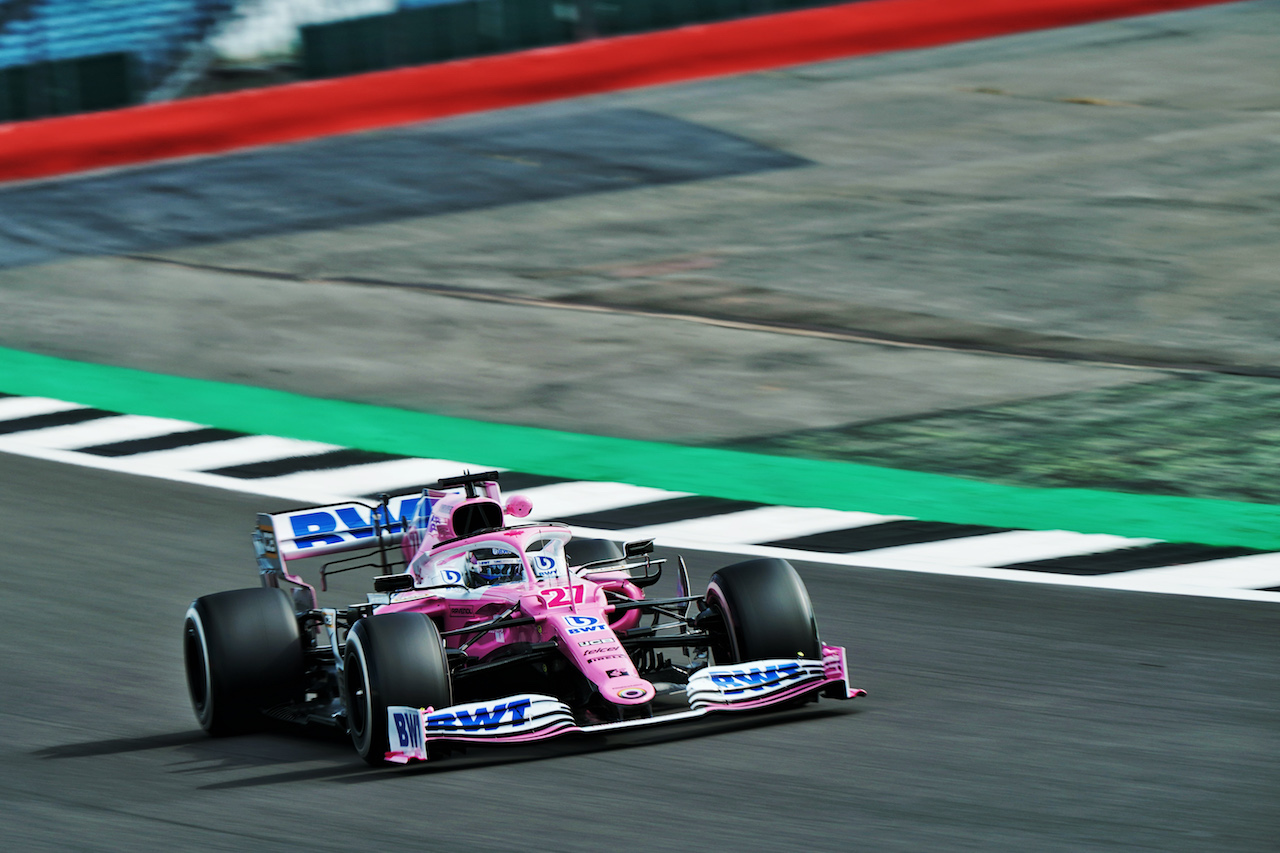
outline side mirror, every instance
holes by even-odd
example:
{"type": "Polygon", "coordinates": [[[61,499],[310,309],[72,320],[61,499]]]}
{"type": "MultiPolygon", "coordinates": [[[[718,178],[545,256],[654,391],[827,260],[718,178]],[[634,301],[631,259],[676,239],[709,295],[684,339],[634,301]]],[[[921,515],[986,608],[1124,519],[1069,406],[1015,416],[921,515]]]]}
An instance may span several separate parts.
{"type": "Polygon", "coordinates": [[[414,577],[408,573],[375,576],[373,583],[375,591],[389,593],[410,590],[414,585],[414,577]]]}
{"type": "Polygon", "coordinates": [[[643,540],[625,543],[624,552],[627,558],[642,556],[654,552],[654,539],[643,540]]]}

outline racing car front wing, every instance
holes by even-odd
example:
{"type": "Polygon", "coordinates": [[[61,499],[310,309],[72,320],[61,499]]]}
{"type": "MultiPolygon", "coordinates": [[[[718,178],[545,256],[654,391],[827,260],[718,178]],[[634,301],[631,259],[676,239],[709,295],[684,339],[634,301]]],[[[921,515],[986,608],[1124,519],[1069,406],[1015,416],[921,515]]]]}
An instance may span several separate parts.
{"type": "Polygon", "coordinates": [[[436,741],[500,743],[530,742],[572,733],[596,733],[696,718],[715,711],[751,710],[776,705],[821,692],[823,696],[845,699],[866,695],[864,690],[849,687],[843,647],[823,645],[823,661],[778,659],[762,660],[733,665],[704,667],[691,675],[685,689],[689,709],[651,717],[581,726],[568,706],[555,697],[537,694],[521,694],[487,702],[456,705],[441,709],[395,706],[388,708],[389,761],[398,763],[427,759],[427,744],[436,741]]]}

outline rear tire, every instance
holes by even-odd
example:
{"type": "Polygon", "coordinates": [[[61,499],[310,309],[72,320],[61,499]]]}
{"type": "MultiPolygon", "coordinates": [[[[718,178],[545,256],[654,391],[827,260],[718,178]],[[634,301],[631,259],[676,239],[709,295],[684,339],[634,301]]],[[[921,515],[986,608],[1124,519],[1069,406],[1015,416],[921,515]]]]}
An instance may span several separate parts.
{"type": "Polygon", "coordinates": [[[184,658],[189,692],[195,713],[202,728],[214,737],[235,734],[262,728],[265,720],[260,711],[301,698],[305,667],[300,629],[288,595],[282,589],[261,587],[223,592],[199,598],[189,607],[184,624],[184,658]]]}
{"type": "Polygon", "coordinates": [[[371,616],[358,621],[347,636],[343,675],[347,706],[348,729],[357,752],[370,765],[381,765],[389,748],[387,710],[389,706],[432,707],[439,709],[452,704],[451,678],[447,659],[438,630],[428,617],[419,613],[404,612],[371,616]]]}
{"type": "Polygon", "coordinates": [[[803,582],[795,570],[786,560],[765,558],[742,562],[721,569],[711,576],[706,597],[707,605],[719,615],[723,626],[713,631],[712,653],[718,665],[773,658],[822,660],[821,645],[811,602],[803,582]]]}

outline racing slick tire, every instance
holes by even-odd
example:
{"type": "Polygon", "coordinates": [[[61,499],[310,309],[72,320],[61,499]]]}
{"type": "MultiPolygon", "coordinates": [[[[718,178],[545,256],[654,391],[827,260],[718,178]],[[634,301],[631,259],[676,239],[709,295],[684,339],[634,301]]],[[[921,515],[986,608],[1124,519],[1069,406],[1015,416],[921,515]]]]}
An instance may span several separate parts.
{"type": "Polygon", "coordinates": [[[267,722],[261,711],[299,698],[302,694],[305,670],[301,633],[289,596],[282,589],[261,587],[222,592],[198,598],[189,606],[184,623],[184,659],[188,688],[194,711],[202,728],[211,735],[220,736],[242,733],[260,728],[267,722]]]}
{"type": "Polygon", "coordinates": [[[717,664],[731,664],[773,658],[822,660],[821,645],[811,602],[803,582],[791,564],[782,559],[761,558],[730,565],[715,572],[710,580],[706,596],[707,605],[719,617],[710,648],[717,664]]]}
{"type": "Polygon", "coordinates": [[[621,562],[626,558],[618,543],[605,539],[575,538],[569,540],[565,546],[565,553],[568,564],[575,567],[591,563],[615,560],[621,562]]]}
{"type": "Polygon", "coordinates": [[[452,704],[452,687],[449,666],[440,635],[432,620],[420,613],[402,612],[372,616],[359,620],[347,636],[343,675],[347,709],[347,725],[354,746],[362,759],[372,765],[381,765],[389,748],[387,707],[400,705],[418,708],[443,708],[452,704]]]}

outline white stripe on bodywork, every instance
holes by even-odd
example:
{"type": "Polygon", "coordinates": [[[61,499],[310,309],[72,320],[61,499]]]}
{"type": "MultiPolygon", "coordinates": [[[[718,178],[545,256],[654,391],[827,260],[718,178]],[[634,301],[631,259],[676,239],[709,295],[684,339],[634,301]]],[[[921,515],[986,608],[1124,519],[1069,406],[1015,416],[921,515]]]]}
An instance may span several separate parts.
{"type": "Polygon", "coordinates": [[[92,420],[87,422],[15,433],[14,437],[43,447],[61,449],[74,449],[115,442],[148,438],[201,429],[202,425],[190,422],[143,416],[121,415],[92,420]]]}

